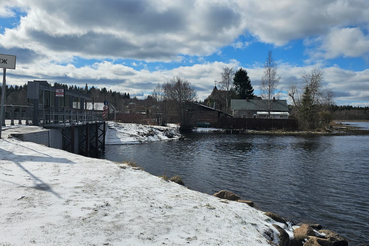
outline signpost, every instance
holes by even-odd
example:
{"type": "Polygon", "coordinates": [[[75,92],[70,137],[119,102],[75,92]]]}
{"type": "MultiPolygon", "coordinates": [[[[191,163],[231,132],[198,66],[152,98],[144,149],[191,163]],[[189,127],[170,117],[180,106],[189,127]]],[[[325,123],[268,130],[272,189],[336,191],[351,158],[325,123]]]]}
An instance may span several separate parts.
{"type": "Polygon", "coordinates": [[[64,89],[56,89],[56,93],[55,96],[58,97],[64,97],[64,89]]]}
{"type": "Polygon", "coordinates": [[[4,109],[5,105],[5,101],[6,93],[5,94],[6,88],[6,69],[15,69],[16,65],[16,56],[12,55],[10,55],[0,54],[0,68],[3,68],[3,79],[2,92],[1,103],[0,122],[0,138],[1,140],[2,126],[2,125],[5,119],[4,109]]]}

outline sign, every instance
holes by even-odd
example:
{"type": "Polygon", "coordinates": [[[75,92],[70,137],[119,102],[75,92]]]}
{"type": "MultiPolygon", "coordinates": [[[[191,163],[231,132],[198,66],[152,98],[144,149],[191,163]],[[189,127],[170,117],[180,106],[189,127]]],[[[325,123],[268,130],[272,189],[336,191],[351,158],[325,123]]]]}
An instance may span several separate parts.
{"type": "Polygon", "coordinates": [[[16,56],[12,55],[10,55],[0,54],[0,68],[13,69],[15,69],[16,63],[16,56]]]}
{"type": "Polygon", "coordinates": [[[105,100],[104,103],[104,105],[108,105],[108,101],[105,100]]]}
{"type": "Polygon", "coordinates": [[[58,97],[64,97],[64,89],[57,89],[55,90],[56,94],[55,96],[58,97]]]}

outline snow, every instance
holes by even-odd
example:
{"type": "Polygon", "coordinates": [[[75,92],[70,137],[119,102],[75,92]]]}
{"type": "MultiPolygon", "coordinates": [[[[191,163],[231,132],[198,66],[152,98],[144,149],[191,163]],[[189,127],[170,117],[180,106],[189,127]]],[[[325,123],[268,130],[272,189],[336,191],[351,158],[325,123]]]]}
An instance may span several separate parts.
{"type": "MultiPolygon", "coordinates": [[[[106,160],[89,158],[29,142],[23,142],[10,137],[6,132],[28,127],[6,127],[0,144],[0,245],[177,245],[270,245],[268,235],[273,235],[276,243],[278,232],[271,224],[276,223],[262,212],[243,203],[222,200],[213,196],[194,191],[124,164],[106,160]]],[[[166,129],[148,126],[109,123],[108,142],[112,144],[165,140],[171,139],[160,134],[166,129]],[[159,136],[154,134],[149,138],[145,134],[157,128],[159,136]],[[138,129],[143,130],[144,134],[137,134],[138,129]]]]}
{"type": "Polygon", "coordinates": [[[224,132],[224,129],[216,128],[204,128],[198,127],[192,130],[195,132],[205,133],[218,132],[224,132]]]}
{"type": "Polygon", "coordinates": [[[108,122],[108,129],[106,139],[106,144],[136,144],[140,143],[149,142],[179,139],[181,136],[178,132],[177,127],[173,126],[164,127],[160,126],[150,126],[138,124],[108,122]]]}

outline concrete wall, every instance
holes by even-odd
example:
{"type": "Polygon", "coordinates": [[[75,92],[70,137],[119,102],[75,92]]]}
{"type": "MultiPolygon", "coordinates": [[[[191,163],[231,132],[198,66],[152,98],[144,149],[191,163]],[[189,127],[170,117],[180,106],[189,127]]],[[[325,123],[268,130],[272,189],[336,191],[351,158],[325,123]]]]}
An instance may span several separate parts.
{"type": "Polygon", "coordinates": [[[60,149],[62,149],[62,136],[61,131],[55,129],[51,129],[49,130],[42,130],[35,132],[19,134],[14,134],[14,136],[20,139],[20,140],[28,142],[32,142],[44,145],[50,147],[60,149]]]}

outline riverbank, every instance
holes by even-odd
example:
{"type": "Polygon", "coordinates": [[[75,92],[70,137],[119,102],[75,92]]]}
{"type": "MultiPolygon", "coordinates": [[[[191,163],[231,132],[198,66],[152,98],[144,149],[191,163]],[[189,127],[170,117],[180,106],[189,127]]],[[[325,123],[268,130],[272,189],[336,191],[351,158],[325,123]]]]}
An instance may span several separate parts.
{"type": "Polygon", "coordinates": [[[88,158],[29,142],[22,142],[13,138],[2,138],[0,142],[0,225],[0,245],[170,245],[268,245],[271,239],[278,244],[278,232],[274,226],[275,222],[260,211],[238,202],[225,201],[215,197],[191,190],[172,182],[168,182],[160,178],[124,164],[120,164],[105,160],[88,158]]]}
{"type": "MultiPolygon", "coordinates": [[[[294,237],[291,228],[266,216],[264,212],[254,209],[244,203],[224,200],[205,194],[191,190],[147,173],[134,167],[109,161],[89,158],[31,143],[21,142],[12,138],[0,139],[0,199],[1,216],[0,245],[22,245],[26,244],[49,245],[78,245],[85,244],[108,245],[235,245],[273,245],[281,243],[280,235],[288,232],[286,240],[294,237]]],[[[169,140],[151,133],[150,127],[138,126],[144,130],[145,134],[138,134],[134,127],[122,125],[113,127],[119,132],[126,131],[130,136],[143,137],[148,141],[169,140]]],[[[159,129],[159,134],[168,132],[164,129],[159,129]]],[[[114,136],[120,135],[114,132],[114,136]]]]}
{"type": "MultiPolygon", "coordinates": [[[[275,130],[261,130],[239,129],[231,129],[209,128],[196,128],[192,131],[201,133],[208,132],[214,132],[232,134],[237,134],[260,135],[274,135],[297,136],[334,136],[357,135],[369,135],[369,129],[363,128],[354,124],[357,121],[345,121],[343,122],[334,122],[328,127],[323,129],[319,129],[314,131],[305,131],[301,130],[297,131],[285,131],[281,129],[275,130]]],[[[366,121],[359,121],[362,122],[368,122],[366,121]]]]}

